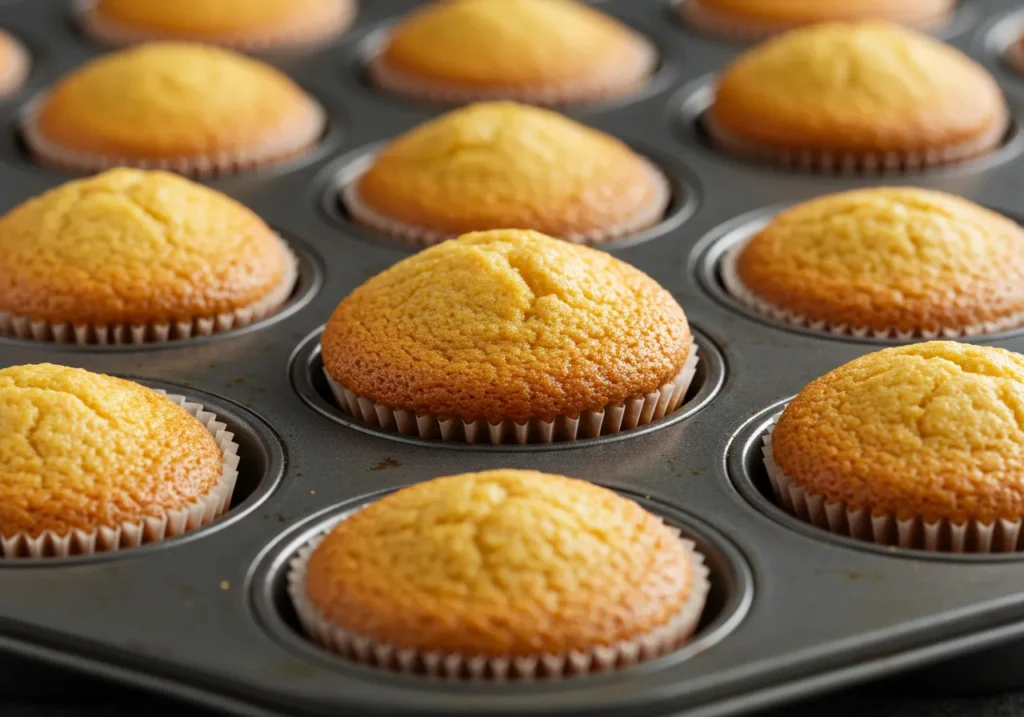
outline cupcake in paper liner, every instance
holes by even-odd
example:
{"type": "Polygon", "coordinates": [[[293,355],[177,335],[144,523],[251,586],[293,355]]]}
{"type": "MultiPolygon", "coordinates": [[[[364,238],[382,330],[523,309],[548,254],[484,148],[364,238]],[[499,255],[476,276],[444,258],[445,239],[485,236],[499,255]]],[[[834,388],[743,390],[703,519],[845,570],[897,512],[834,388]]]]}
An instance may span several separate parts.
{"type": "Polygon", "coordinates": [[[833,533],[886,545],[934,551],[969,552],[1011,552],[1021,549],[1021,524],[1024,519],[1024,400],[1024,356],[997,348],[941,340],[892,348],[863,356],[810,383],[786,408],[764,441],[765,464],[780,506],[795,516],[833,533]]]}
{"type": "Polygon", "coordinates": [[[449,112],[398,137],[373,158],[367,169],[343,188],[342,199],[349,213],[358,223],[407,243],[427,246],[470,231],[512,227],[535,230],[576,243],[598,244],[646,229],[662,220],[671,198],[671,187],[662,172],[619,140],[575,122],[555,112],[508,102],[478,104],[449,112]]]}
{"type": "Polygon", "coordinates": [[[356,0],[256,0],[175,0],[75,0],[75,9],[81,26],[92,37],[106,43],[120,45],[159,40],[196,41],[250,51],[267,51],[311,49],[333,40],[350,26],[357,12],[356,0]]]}
{"type": "Polygon", "coordinates": [[[704,31],[727,37],[742,39],[759,39],[801,26],[827,22],[877,19],[883,20],[922,30],[930,31],[939,28],[951,18],[955,10],[956,0],[905,0],[895,3],[884,0],[836,0],[830,3],[817,0],[720,0],[682,0],[678,4],[679,15],[692,26],[704,31]]]}
{"type": "Polygon", "coordinates": [[[1002,143],[1011,118],[999,86],[983,67],[949,45],[896,25],[874,22],[825,23],[791,31],[752,48],[730,65],[717,80],[713,101],[703,120],[712,143],[726,152],[746,159],[798,169],[829,172],[896,172],[956,163],[988,153],[1002,143]]]}
{"type": "Polygon", "coordinates": [[[530,471],[496,470],[435,479],[395,492],[341,521],[333,530],[301,549],[289,567],[289,594],[310,639],[348,659],[387,670],[435,676],[451,680],[508,680],[553,679],[618,669],[666,654],[682,645],[697,628],[709,588],[708,571],[692,543],[681,538],[678,531],[624,497],[584,481],[530,471]]]}
{"type": "Polygon", "coordinates": [[[583,103],[616,99],[638,92],[647,84],[658,63],[658,55],[651,42],[607,15],[576,0],[511,0],[499,3],[488,0],[448,0],[423,6],[399,21],[369,58],[368,73],[377,85],[395,93],[428,100],[457,103],[506,99],[538,104],[583,103]]]}
{"type": "Polygon", "coordinates": [[[213,46],[168,42],[151,43],[98,57],[66,75],[27,108],[22,118],[22,136],[39,163],[82,172],[100,171],[117,166],[170,170],[197,177],[254,169],[283,162],[310,149],[321,137],[327,120],[321,107],[288,77],[267,64],[213,46]]]}
{"type": "Polygon", "coordinates": [[[324,367],[342,409],[364,422],[419,437],[468,442],[543,443],[603,435],[652,422],[681,406],[696,369],[696,348],[683,311],[673,297],[647,275],[605,253],[524,230],[495,230],[471,233],[417,253],[371,279],[343,300],[328,322],[321,340],[324,367]]]}
{"type": "Polygon", "coordinates": [[[727,251],[720,265],[721,280],[728,293],[752,310],[774,320],[824,333],[898,340],[971,337],[1014,328],[1024,325],[1024,231],[1016,222],[959,197],[921,188],[879,187],[822,196],[781,212],[749,240],[727,251]]]}
{"type": "Polygon", "coordinates": [[[181,396],[169,396],[129,381],[74,368],[43,364],[0,369],[0,482],[0,546],[4,559],[58,557],[114,551],[171,538],[210,523],[228,509],[237,477],[238,455],[233,436],[213,413],[181,396]]]}
{"type": "Polygon", "coordinates": [[[188,339],[242,327],[274,313],[287,301],[297,280],[297,261],[286,245],[255,213],[220,193],[171,173],[119,168],[59,186],[12,209],[0,219],[0,335],[40,341],[85,344],[134,344],[188,339]]]}

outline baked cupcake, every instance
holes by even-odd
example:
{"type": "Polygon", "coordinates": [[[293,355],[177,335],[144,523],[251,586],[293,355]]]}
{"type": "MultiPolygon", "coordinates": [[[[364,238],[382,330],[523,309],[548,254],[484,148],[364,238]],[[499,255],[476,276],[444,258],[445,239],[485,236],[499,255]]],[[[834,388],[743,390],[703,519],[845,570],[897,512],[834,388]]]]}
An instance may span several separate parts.
{"type": "Polygon", "coordinates": [[[6,98],[21,88],[27,78],[31,64],[29,54],[22,44],[7,32],[0,30],[0,100],[6,98]]]}
{"type": "Polygon", "coordinates": [[[12,209],[0,219],[0,335],[63,343],[132,343],[157,342],[207,335],[246,325],[273,313],[288,299],[296,281],[297,263],[283,241],[253,212],[220,193],[170,173],[119,169],[59,186],[12,209]]]}
{"type": "Polygon", "coordinates": [[[552,678],[617,669],[664,654],[680,646],[696,629],[709,587],[702,556],[673,529],[632,501],[584,481],[530,471],[498,470],[440,478],[408,487],[379,500],[339,523],[321,542],[304,548],[292,563],[288,588],[306,632],[317,642],[347,658],[386,669],[469,679],[552,678]]]}
{"type": "Polygon", "coordinates": [[[169,396],[129,381],[69,367],[41,364],[0,369],[0,510],[0,544],[4,557],[46,557],[112,551],[167,539],[211,522],[228,508],[237,475],[237,445],[223,423],[197,403],[186,402],[184,396],[169,396]]]}
{"type": "Polygon", "coordinates": [[[820,197],[782,212],[751,239],[725,255],[722,265],[722,281],[730,294],[759,313],[791,324],[835,334],[899,339],[972,336],[1011,328],[1024,324],[1024,231],[1017,223],[963,199],[940,192],[916,188],[885,187],[856,190],[820,197]]]}
{"type": "Polygon", "coordinates": [[[877,22],[822,24],[792,31],[747,51],[721,74],[704,124],[716,147],[744,158],[786,166],[827,171],[895,171],[955,163],[990,152],[1002,142],[1009,123],[1009,113],[999,87],[985,70],[953,47],[894,25],[877,22]]]}
{"type": "Polygon", "coordinates": [[[695,371],[697,355],[684,313],[672,296],[644,273],[604,253],[520,229],[470,233],[409,257],[363,284],[341,302],[327,324],[320,344],[327,377],[341,408],[358,419],[390,431],[452,441],[518,443],[570,440],[612,433],[659,419],[681,406],[695,371]]]}
{"type": "Polygon", "coordinates": [[[270,66],[223,49],[195,44],[153,43],[95,58],[57,82],[24,116],[23,133],[27,145],[41,163],[81,171],[96,171],[116,166],[169,169],[193,176],[257,168],[278,163],[305,151],[317,142],[326,124],[322,108],[286,76],[270,66]]]}
{"type": "Polygon", "coordinates": [[[356,14],[356,0],[175,0],[78,0],[81,25],[95,39],[114,44],[124,44],[157,40],[187,40],[221,45],[243,50],[294,50],[322,44],[338,36],[350,25],[356,14]]]}
{"type": "Polygon", "coordinates": [[[366,172],[343,189],[344,203],[356,221],[401,240],[419,245],[430,244],[470,231],[511,227],[533,229],[578,243],[599,243],[648,228],[662,219],[672,194],[669,185],[659,170],[620,141],[550,111],[512,103],[486,103],[452,111],[397,138],[376,156],[366,172]]]}
{"type": "Polygon", "coordinates": [[[1024,506],[1024,357],[1002,349],[953,342],[931,342],[887,349],[861,357],[810,383],[786,408],[766,440],[764,460],[781,506],[799,517],[838,534],[909,548],[978,552],[1017,551],[1024,506]]]}
{"type": "Polygon", "coordinates": [[[652,43],[602,12],[572,0],[441,0],[413,11],[396,25],[369,62],[370,77],[383,88],[412,97],[449,102],[510,99],[537,104],[583,103],[619,98],[643,88],[659,61],[652,43]]]}
{"type": "Polygon", "coordinates": [[[1010,65],[1018,72],[1024,73],[1024,33],[1022,33],[1013,43],[1006,48],[1005,52],[1005,56],[1010,65]]]}
{"type": "Polygon", "coordinates": [[[760,38],[800,26],[825,22],[879,19],[925,30],[935,29],[948,20],[954,12],[956,0],[902,0],[896,3],[889,0],[836,0],[832,2],[817,0],[683,0],[679,5],[681,16],[697,28],[727,37],[746,38],[760,38]]]}

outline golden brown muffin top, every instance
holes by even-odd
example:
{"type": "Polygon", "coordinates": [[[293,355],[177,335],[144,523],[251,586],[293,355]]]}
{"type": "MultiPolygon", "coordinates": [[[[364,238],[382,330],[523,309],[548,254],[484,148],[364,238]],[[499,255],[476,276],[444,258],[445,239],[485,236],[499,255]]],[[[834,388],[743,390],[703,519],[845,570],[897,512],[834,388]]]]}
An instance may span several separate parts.
{"type": "Polygon", "coordinates": [[[358,197],[375,211],[406,224],[455,236],[469,231],[510,227],[535,229],[559,238],[613,228],[642,212],[663,193],[650,165],[619,140],[550,111],[509,102],[481,103],[455,110],[413,129],[390,143],[375,159],[372,166],[358,181],[358,197]]]}
{"type": "Polygon", "coordinates": [[[323,359],[329,375],[352,391],[389,407],[466,420],[546,419],[596,410],[654,390],[677,375],[691,349],[691,335],[683,311],[671,295],[645,274],[603,252],[559,241],[533,231],[497,230],[466,234],[405,259],[362,285],[342,301],[328,322],[322,340],[323,359]]]}
{"type": "Polygon", "coordinates": [[[155,391],[130,381],[63,366],[40,364],[0,369],[0,534],[7,538],[23,531],[34,537],[49,529],[61,536],[76,528],[88,531],[159,516],[195,501],[215,487],[222,473],[222,454],[210,432],[191,415],[155,391]]]}
{"type": "Polygon", "coordinates": [[[168,172],[118,169],[64,184],[18,206],[0,218],[0,310],[37,320],[83,324],[138,324],[207,317],[252,305],[281,284],[290,258],[276,234],[253,212],[223,194],[168,172]]]}
{"type": "Polygon", "coordinates": [[[291,79],[271,66],[230,51],[199,44],[162,42],[146,44],[101,56],[72,71],[53,86],[43,100],[34,123],[46,140],[68,150],[100,156],[132,160],[157,158],[208,157],[223,153],[261,153],[309,132],[311,117],[319,114],[319,107],[291,79]]]}
{"type": "Polygon", "coordinates": [[[747,21],[780,28],[832,21],[849,21],[875,18],[913,26],[928,25],[936,22],[949,15],[955,7],[956,0],[901,0],[895,3],[890,0],[834,0],[823,2],[819,0],[686,0],[739,21],[747,21]]]}
{"type": "Polygon", "coordinates": [[[1024,313],[1024,231],[1015,222],[963,199],[936,191],[901,186],[863,189],[819,197],[780,213],[740,251],[736,263],[742,284],[769,303],[815,321],[824,321],[880,331],[894,329],[905,332],[974,326],[1024,313]]]}
{"type": "Polygon", "coordinates": [[[794,30],[747,51],[721,74],[709,116],[714,125],[740,139],[779,148],[843,152],[910,152],[951,146],[977,139],[1002,127],[1008,115],[1001,91],[987,71],[959,51],[932,38],[882,21],[854,23],[826,23],[794,30]]]}
{"type": "Polygon", "coordinates": [[[773,432],[774,457],[782,471],[810,493],[823,495],[832,502],[845,501],[852,509],[869,508],[877,515],[894,514],[900,518],[922,516],[931,523],[939,519],[992,521],[1000,517],[1015,521],[1024,517],[1024,356],[1001,349],[953,342],[930,342],[881,350],[859,358],[810,383],[785,409],[773,432]]]}
{"type": "Polygon", "coordinates": [[[379,58],[389,69],[424,80],[485,89],[516,88],[543,88],[573,83],[600,85],[603,78],[612,84],[625,73],[632,74],[637,65],[648,63],[650,50],[648,43],[618,21],[595,9],[575,0],[440,0],[423,6],[402,19],[391,33],[379,58]]]}
{"type": "Polygon", "coordinates": [[[584,481],[531,471],[496,470],[439,478],[392,493],[341,522],[316,549],[309,561],[306,586],[309,599],[331,622],[380,642],[410,648],[494,657],[562,654],[631,639],[660,627],[681,612],[694,586],[694,559],[675,531],[632,501],[584,481]]]}
{"type": "Polygon", "coordinates": [[[284,46],[309,40],[320,40],[340,32],[354,13],[354,0],[173,0],[98,0],[90,12],[103,23],[112,23],[119,33],[150,39],[187,39],[231,45],[284,46]]]}

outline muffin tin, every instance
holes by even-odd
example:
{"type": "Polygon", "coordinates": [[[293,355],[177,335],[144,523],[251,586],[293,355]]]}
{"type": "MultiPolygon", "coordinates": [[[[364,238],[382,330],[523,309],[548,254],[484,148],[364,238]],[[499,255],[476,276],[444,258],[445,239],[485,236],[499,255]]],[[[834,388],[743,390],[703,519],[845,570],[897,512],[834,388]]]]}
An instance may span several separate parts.
{"type": "MultiPolygon", "coordinates": [[[[287,238],[302,260],[300,286],[284,311],[260,323],[223,335],[167,345],[79,348],[0,339],[0,366],[49,361],[130,377],[207,403],[236,433],[242,459],[233,510],[214,525],[167,542],[103,556],[0,562],[0,647],[12,653],[161,691],[242,714],[595,715],[733,714],[1008,642],[1024,633],[1024,554],[952,555],[883,548],[827,534],[790,517],[773,503],[758,449],[767,424],[806,382],[888,341],[818,335],[755,316],[724,294],[717,271],[721,251],[781,207],[824,193],[871,184],[914,184],[951,191],[1013,216],[1023,202],[1024,141],[1014,125],[1001,150],[983,159],[940,170],[882,177],[811,175],[754,166],[721,155],[708,146],[699,123],[716,72],[747,46],[697,33],[676,21],[672,4],[655,0],[603,0],[596,4],[654,39],[663,57],[652,86],[627,101],[565,109],[570,116],[628,141],[667,172],[676,196],[663,224],[606,248],[647,272],[676,295],[694,325],[702,362],[684,409],[653,425],[607,437],[543,446],[467,446],[405,438],[355,422],[338,409],[319,370],[318,332],[339,300],[368,278],[411,253],[410,249],[355,227],[336,200],[338,188],[381,143],[445,109],[385,94],[366,83],[362,61],[391,23],[417,3],[405,0],[364,0],[355,29],[315,54],[266,56],[319,98],[334,120],[317,148],[306,156],[266,171],[216,178],[208,183],[252,207],[287,238]],[[304,541],[357,507],[392,489],[440,475],[498,467],[532,468],[589,479],[622,492],[679,527],[708,558],[713,588],[698,636],[677,653],[621,672],[556,682],[469,684],[401,676],[348,664],[303,639],[285,593],[286,561],[304,541]]],[[[35,63],[26,88],[0,106],[0,211],[72,177],[35,166],[17,136],[18,115],[50,82],[104,48],[79,34],[67,1],[19,0],[0,4],[0,23],[27,44],[35,63]]],[[[998,78],[1018,119],[1024,115],[1024,81],[1000,57],[1024,18],[1012,0],[967,0],[940,36],[982,61],[998,78]]],[[[972,666],[961,686],[992,686],[991,674],[1014,653],[1005,649],[969,656],[972,666]]],[[[1024,335],[1018,330],[976,340],[1024,352],[1024,335]]],[[[955,674],[948,661],[917,679],[955,674]]]]}

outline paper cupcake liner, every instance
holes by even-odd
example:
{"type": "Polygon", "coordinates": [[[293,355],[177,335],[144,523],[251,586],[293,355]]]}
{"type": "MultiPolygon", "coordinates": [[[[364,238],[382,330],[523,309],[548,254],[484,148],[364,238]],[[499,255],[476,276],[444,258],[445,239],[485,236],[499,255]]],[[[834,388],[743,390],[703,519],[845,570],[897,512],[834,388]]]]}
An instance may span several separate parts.
{"type": "MultiPolygon", "coordinates": [[[[559,237],[573,243],[592,245],[606,242],[645,230],[657,224],[663,219],[671,201],[672,189],[667,179],[659,169],[648,160],[644,160],[655,188],[655,197],[632,216],[612,226],[565,234],[559,237]]],[[[364,171],[354,178],[341,189],[341,197],[345,207],[356,222],[395,239],[405,244],[422,247],[439,243],[458,235],[415,226],[393,219],[377,211],[362,200],[357,186],[364,171]]]]}
{"type": "MultiPolygon", "coordinates": [[[[738,17],[734,14],[711,8],[699,0],[680,0],[677,9],[682,19],[697,29],[701,31],[740,40],[758,40],[793,29],[800,26],[814,23],[795,23],[775,22],[738,17]]],[[[900,23],[906,26],[920,31],[931,32],[939,29],[949,21],[953,13],[949,13],[914,23],[900,23]]]]}
{"type": "Polygon", "coordinates": [[[797,150],[776,148],[741,138],[715,124],[705,112],[703,125],[714,146],[722,151],[750,161],[777,166],[786,169],[836,174],[867,173],[892,173],[920,170],[962,162],[986,154],[1000,146],[1010,125],[1010,118],[1008,113],[996,124],[977,137],[952,145],[915,151],[846,152],[842,153],[806,148],[797,150]]]}
{"type": "Polygon", "coordinates": [[[636,93],[645,86],[657,67],[660,55],[654,45],[640,35],[636,35],[637,51],[633,63],[616,68],[617,72],[606,77],[594,77],[571,80],[539,87],[471,87],[454,83],[419,78],[387,66],[378,51],[370,55],[367,65],[368,74],[375,84],[390,92],[419,99],[450,104],[460,104],[482,101],[508,100],[537,105],[558,105],[574,103],[588,103],[618,99],[636,93]]]}
{"type": "Polygon", "coordinates": [[[80,26],[91,37],[107,44],[119,46],[159,40],[197,41],[243,51],[296,50],[306,50],[326,44],[344,32],[350,26],[356,15],[356,2],[337,0],[335,15],[317,26],[302,32],[279,27],[266,31],[229,33],[199,37],[186,32],[148,31],[124,25],[103,16],[95,10],[99,0],[73,0],[73,11],[80,26]]]}
{"type": "Polygon", "coordinates": [[[223,454],[222,471],[218,483],[205,495],[179,509],[166,511],[163,515],[146,517],[136,522],[126,522],[111,526],[100,526],[90,531],[75,528],[63,536],[49,530],[33,537],[27,532],[20,532],[8,537],[0,537],[0,553],[5,558],[29,557],[33,558],[60,557],[116,551],[160,541],[186,533],[211,523],[229,508],[238,475],[238,446],[233,435],[214,413],[205,410],[202,404],[190,401],[184,396],[156,390],[196,418],[213,436],[223,454]]]}
{"type": "Polygon", "coordinates": [[[506,444],[545,444],[557,441],[571,441],[611,434],[645,425],[662,418],[680,408],[695,375],[698,362],[697,347],[694,342],[681,370],[673,379],[652,392],[629,399],[620,406],[607,406],[602,409],[583,412],[577,417],[563,415],[551,420],[535,419],[519,422],[509,419],[493,424],[484,419],[469,421],[456,418],[446,418],[389,407],[355,393],[332,378],[325,368],[324,375],[339,406],[342,410],[362,422],[379,427],[384,430],[426,439],[438,439],[451,442],[506,444]]]}
{"type": "Polygon", "coordinates": [[[282,280],[267,296],[248,306],[211,316],[171,322],[156,322],[141,324],[78,324],[37,320],[0,310],[0,336],[51,343],[85,345],[134,345],[184,340],[217,334],[249,325],[276,313],[290,297],[298,278],[298,261],[282,239],[281,245],[286,254],[286,269],[282,280]]]}
{"type": "Polygon", "coordinates": [[[325,130],[327,117],[322,107],[312,99],[308,98],[309,111],[305,126],[290,134],[282,132],[279,136],[263,142],[259,147],[218,152],[201,155],[184,155],[169,157],[132,157],[100,155],[66,148],[47,138],[40,129],[37,122],[38,113],[46,98],[44,94],[27,104],[21,119],[21,134],[28,148],[40,164],[60,169],[86,173],[99,172],[116,167],[130,167],[139,169],[172,171],[190,177],[208,177],[249,171],[280,163],[304,153],[315,145],[325,130]]]}
{"type": "Polygon", "coordinates": [[[931,340],[939,338],[953,339],[974,337],[1013,329],[1024,325],[1024,312],[1018,312],[997,320],[962,326],[943,327],[933,330],[917,329],[903,332],[894,328],[876,329],[843,323],[834,323],[824,320],[815,320],[770,303],[757,295],[742,282],[736,266],[739,254],[746,242],[726,252],[721,261],[720,272],[722,283],[728,294],[753,311],[774,321],[831,335],[890,340],[909,340],[914,339],[931,340]]]}
{"type": "Polygon", "coordinates": [[[669,653],[683,645],[697,629],[710,587],[709,572],[693,542],[680,538],[692,556],[693,580],[689,596],[679,612],[663,626],[635,638],[586,651],[572,651],[565,654],[540,654],[533,656],[497,658],[466,654],[425,651],[379,642],[370,637],[340,627],[330,622],[308,598],[306,591],[306,575],[310,556],[326,535],[321,534],[300,549],[289,565],[288,592],[305,632],[317,644],[347,659],[381,669],[453,680],[492,681],[554,679],[621,669],[669,653]]]}
{"type": "Polygon", "coordinates": [[[869,508],[852,508],[842,501],[830,501],[827,497],[807,491],[781,470],[774,458],[772,441],[773,421],[763,439],[764,464],[777,501],[784,510],[804,521],[831,533],[887,546],[957,553],[982,553],[1013,552],[1022,549],[1022,520],[1013,521],[1000,519],[990,523],[974,520],[958,523],[946,518],[930,522],[919,516],[902,519],[893,514],[876,514],[869,508]]]}

